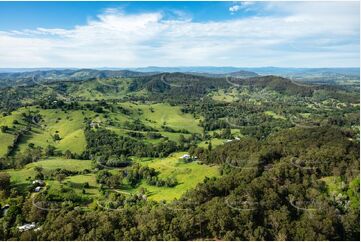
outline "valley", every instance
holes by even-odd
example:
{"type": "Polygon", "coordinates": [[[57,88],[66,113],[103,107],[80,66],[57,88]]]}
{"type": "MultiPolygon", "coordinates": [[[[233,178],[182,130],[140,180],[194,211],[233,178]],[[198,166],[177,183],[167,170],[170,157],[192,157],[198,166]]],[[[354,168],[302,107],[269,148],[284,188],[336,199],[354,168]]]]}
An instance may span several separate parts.
{"type": "MultiPolygon", "coordinates": [[[[322,201],[329,211],[339,211],[350,220],[358,208],[359,194],[356,187],[359,182],[359,91],[346,86],[302,84],[276,76],[254,76],[225,78],[220,75],[191,74],[187,73],[151,73],[139,75],[127,73],[126,77],[107,76],[110,72],[83,71],[81,76],[68,78],[68,71],[56,71],[65,81],[45,72],[32,85],[1,87],[0,147],[1,191],[1,206],[8,204],[14,211],[0,218],[0,224],[6,221],[16,227],[15,219],[17,215],[22,223],[35,223],[43,228],[41,232],[7,232],[4,236],[48,238],[65,238],[48,236],[46,231],[54,230],[58,226],[77,223],[87,216],[100,216],[107,221],[111,213],[117,213],[119,219],[125,216],[123,223],[130,225],[134,217],[146,218],[152,210],[152,216],[166,216],[177,220],[179,224],[204,217],[208,227],[207,238],[222,231],[211,227],[228,218],[244,218],[244,224],[249,222],[247,216],[257,216],[258,209],[244,209],[245,204],[258,204],[268,220],[274,215],[272,211],[287,212],[289,222],[299,228],[309,228],[299,222],[307,219],[310,213],[306,212],[300,214],[294,206],[307,206],[301,209],[313,211],[315,204],[294,203],[295,199],[309,201],[322,201]],[[220,218],[211,219],[216,213],[216,209],[220,218]],[[68,221],[65,216],[72,216],[68,221]]],[[[326,219],[339,219],[326,215],[323,208],[314,213],[326,219]]],[[[148,221],[137,221],[137,226],[149,226],[148,221]]],[[[178,235],[178,239],[195,238],[178,235]]],[[[235,221],[227,221],[234,226],[238,226],[235,221]]],[[[125,238],[114,235],[111,239],[125,238]]],[[[131,239],[141,239],[132,234],[131,239]]],[[[256,220],[260,227],[263,222],[256,220]]]]}
{"type": "Polygon", "coordinates": [[[0,241],[360,241],[360,1],[142,1],[0,1],[0,241]]]}

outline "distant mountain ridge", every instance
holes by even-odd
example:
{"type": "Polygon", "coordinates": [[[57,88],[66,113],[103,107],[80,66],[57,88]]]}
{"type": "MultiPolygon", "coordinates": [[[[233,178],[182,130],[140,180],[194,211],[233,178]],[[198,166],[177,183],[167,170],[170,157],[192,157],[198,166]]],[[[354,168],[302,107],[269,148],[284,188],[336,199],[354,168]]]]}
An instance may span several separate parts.
{"type": "MultiPolygon", "coordinates": [[[[0,87],[5,87],[14,85],[29,85],[39,83],[48,83],[56,81],[79,81],[88,80],[96,78],[120,78],[149,76],[162,73],[162,72],[151,71],[147,72],[142,72],[131,70],[107,70],[85,69],[55,69],[51,70],[34,70],[26,72],[7,72],[1,73],[0,69],[0,87]]],[[[223,74],[201,73],[195,73],[191,72],[187,74],[209,77],[224,77],[227,75],[234,77],[242,78],[246,78],[258,76],[258,74],[250,71],[237,70],[236,72],[227,73],[223,74]]],[[[174,72],[166,72],[169,73],[176,73],[174,72]]]]}
{"type": "Polygon", "coordinates": [[[225,77],[227,76],[241,78],[247,78],[259,76],[257,73],[249,71],[239,70],[239,71],[227,73],[221,73],[223,74],[215,73],[205,73],[191,72],[187,72],[187,74],[197,75],[201,76],[212,77],[225,77]]]}
{"type": "Polygon", "coordinates": [[[287,67],[239,67],[227,66],[223,67],[219,66],[204,66],[166,67],[150,66],[148,67],[129,67],[119,68],[113,67],[91,68],[46,68],[48,67],[40,68],[0,68],[0,73],[30,72],[39,71],[66,70],[71,70],[76,71],[81,70],[118,71],[122,71],[127,70],[137,72],[179,72],[206,73],[223,74],[240,71],[240,70],[254,72],[258,74],[265,75],[285,75],[301,73],[313,73],[317,72],[322,73],[330,72],[335,73],[351,75],[360,75],[360,67],[319,68],[309,68],[287,67]]]}
{"type": "Polygon", "coordinates": [[[80,81],[93,79],[98,78],[133,77],[140,76],[153,75],[157,73],[147,72],[147,73],[125,70],[106,70],[84,69],[75,70],[71,69],[60,70],[56,69],[54,70],[38,70],[27,72],[16,72],[0,73],[0,87],[5,87],[14,85],[29,85],[39,83],[48,83],[58,81],[80,81]]]}
{"type": "Polygon", "coordinates": [[[0,87],[6,87],[16,85],[29,85],[40,82],[69,81],[77,81],[88,80],[96,78],[136,77],[149,76],[161,73],[182,73],[213,78],[231,76],[229,77],[247,78],[270,75],[285,77],[295,81],[316,83],[321,84],[336,84],[351,80],[356,81],[360,80],[359,68],[289,68],[267,67],[246,68],[226,67],[144,67],[138,68],[121,69],[113,68],[108,69],[104,68],[96,69],[81,69],[39,68],[41,69],[32,68],[28,69],[24,68],[14,68],[16,69],[6,68],[0,69],[0,87]]]}
{"type": "MultiPolygon", "coordinates": [[[[236,89],[241,89],[273,91],[286,95],[308,96],[312,96],[315,91],[323,91],[330,96],[334,95],[337,98],[357,100],[359,96],[351,95],[336,86],[322,85],[313,85],[301,83],[285,78],[277,76],[259,76],[246,78],[232,77],[212,77],[197,75],[186,73],[163,73],[149,74],[125,78],[79,78],[79,76],[93,76],[100,73],[96,71],[88,73],[84,70],[80,72],[68,71],[80,80],[76,81],[64,81],[56,79],[46,82],[34,82],[30,80],[23,85],[12,85],[13,88],[7,88],[4,85],[0,90],[3,99],[11,102],[13,107],[20,105],[17,100],[7,97],[13,95],[28,99],[40,99],[50,97],[69,100],[110,99],[141,101],[146,99],[158,102],[162,102],[166,101],[174,104],[179,103],[199,100],[208,97],[207,95],[217,90],[236,89]],[[337,90],[341,90],[341,92],[334,92],[337,90]]],[[[100,72],[101,75],[133,75],[135,72],[100,72]]]]}
{"type": "Polygon", "coordinates": [[[190,96],[195,97],[199,97],[212,90],[216,90],[224,88],[234,87],[237,88],[243,86],[273,90],[282,93],[292,95],[298,95],[307,96],[312,95],[313,91],[317,89],[317,86],[299,84],[285,78],[277,76],[258,76],[247,78],[242,78],[234,77],[230,78],[220,77],[209,77],[184,73],[165,73],[149,76],[145,76],[136,78],[133,86],[133,90],[138,90],[146,89],[152,93],[162,93],[168,96],[179,96],[180,92],[184,94],[180,96],[188,97],[190,96]]]}

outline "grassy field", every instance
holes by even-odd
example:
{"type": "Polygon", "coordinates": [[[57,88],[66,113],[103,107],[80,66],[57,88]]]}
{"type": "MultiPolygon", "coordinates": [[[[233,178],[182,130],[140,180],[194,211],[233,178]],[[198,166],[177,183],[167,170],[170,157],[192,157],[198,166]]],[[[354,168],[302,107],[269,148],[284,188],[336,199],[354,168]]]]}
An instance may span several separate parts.
{"type": "MultiPolygon", "coordinates": [[[[158,132],[164,137],[166,137],[170,140],[174,141],[178,141],[180,136],[181,135],[182,135],[187,138],[188,137],[192,135],[190,134],[175,133],[167,132],[158,132]]],[[[127,135],[128,132],[132,132],[141,133],[145,135],[148,133],[145,131],[134,131],[126,129],[114,127],[109,126],[111,127],[106,127],[110,130],[114,131],[116,134],[121,135],[127,135]]],[[[142,140],[149,143],[153,143],[153,144],[161,142],[165,139],[161,138],[157,139],[147,139],[149,138],[142,140]]]]}
{"type": "Polygon", "coordinates": [[[82,175],[68,176],[61,184],[60,182],[55,180],[51,180],[47,181],[47,184],[49,193],[57,194],[61,194],[61,188],[68,188],[74,190],[75,194],[89,196],[94,198],[99,196],[100,195],[99,190],[99,184],[96,183],[96,175],[94,174],[86,174],[82,175]],[[84,188],[83,187],[85,183],[89,183],[89,188],[84,188]],[[85,193],[83,195],[83,190],[84,189],[85,193]]]}
{"type": "MultiPolygon", "coordinates": [[[[210,140],[212,144],[212,147],[215,148],[216,146],[224,144],[225,140],[223,139],[214,138],[210,140]]],[[[203,141],[197,145],[199,146],[197,147],[208,148],[209,142],[210,141],[203,141]]]]}
{"type": "Polygon", "coordinates": [[[31,163],[27,165],[21,169],[13,169],[5,170],[5,172],[9,173],[11,177],[11,181],[15,184],[29,183],[29,177],[33,180],[36,173],[34,169],[36,167],[41,167],[44,169],[43,172],[46,175],[50,171],[55,169],[60,168],[66,169],[72,171],[82,171],[85,169],[91,169],[92,162],[89,160],[77,160],[71,159],[53,158],[48,159],[35,162],[31,163]]]}
{"type": "MultiPolygon", "coordinates": [[[[160,172],[159,177],[162,178],[172,177],[176,178],[179,184],[172,188],[151,186],[142,181],[137,188],[124,189],[125,192],[134,193],[138,192],[142,187],[148,191],[149,199],[158,201],[163,200],[169,201],[178,198],[189,189],[194,187],[199,183],[203,181],[205,177],[216,177],[220,176],[218,167],[203,165],[196,162],[185,163],[178,158],[185,153],[181,152],[175,153],[168,157],[163,159],[156,159],[150,158],[136,160],[142,164],[153,168],[160,172]]],[[[28,164],[24,168],[16,170],[12,169],[4,171],[10,174],[11,178],[12,184],[19,187],[27,187],[35,178],[36,173],[34,167],[42,167],[44,175],[48,174],[53,170],[60,168],[72,171],[82,171],[86,169],[92,170],[92,161],[88,160],[80,160],[55,158],[51,158],[28,164]]],[[[63,187],[73,188],[76,193],[81,193],[83,184],[87,182],[91,186],[85,189],[85,194],[94,197],[99,195],[98,185],[96,182],[96,173],[76,175],[67,177],[61,184],[55,180],[45,180],[48,186],[49,192],[58,193],[62,184],[63,187]],[[75,185],[70,186],[69,184],[75,185]]]]}
{"type": "Polygon", "coordinates": [[[8,146],[12,144],[14,139],[14,135],[7,133],[2,133],[0,130],[0,157],[5,156],[8,150],[8,146]]]}
{"type": "Polygon", "coordinates": [[[2,126],[6,126],[10,129],[8,131],[4,133],[0,131],[0,157],[5,155],[6,154],[8,150],[8,146],[12,144],[15,137],[14,132],[15,131],[17,126],[21,126],[25,124],[24,123],[21,118],[23,117],[21,115],[22,111],[20,108],[19,110],[12,112],[11,115],[5,116],[0,117],[0,127],[2,126]],[[18,125],[13,124],[13,123],[16,119],[19,123],[18,125]]]}
{"type": "MultiPolygon", "coordinates": [[[[14,120],[20,121],[20,125],[26,125],[22,118],[21,113],[27,113],[31,112],[40,114],[42,119],[32,125],[32,129],[30,133],[24,136],[19,144],[17,151],[23,152],[27,148],[30,143],[44,148],[50,145],[54,146],[59,150],[63,152],[70,150],[71,152],[80,154],[85,150],[86,144],[84,133],[84,118],[87,117],[98,121],[102,126],[112,130],[119,134],[123,135],[130,131],[124,128],[124,122],[138,119],[146,125],[158,130],[164,137],[168,137],[171,140],[177,141],[182,133],[178,132],[166,132],[160,126],[165,125],[175,130],[179,130],[184,129],[193,133],[202,133],[202,128],[198,126],[201,117],[194,117],[190,114],[183,114],[180,107],[162,103],[152,104],[142,104],[126,102],[117,105],[131,111],[130,115],[126,115],[120,112],[110,112],[106,119],[103,114],[97,114],[91,111],[76,110],[68,111],[63,111],[59,109],[42,109],[35,107],[22,108],[8,116],[0,118],[0,126],[5,125],[11,128],[14,120]],[[56,142],[53,138],[56,133],[62,138],[56,142]]],[[[11,132],[3,133],[0,132],[0,142],[1,140],[0,156],[6,154],[8,145],[12,144],[14,136],[11,132]]],[[[148,142],[155,143],[160,142],[161,138],[156,140],[147,140],[148,142]]],[[[190,134],[182,134],[187,138],[190,134]]]]}
{"type": "Polygon", "coordinates": [[[13,122],[16,120],[22,123],[21,120],[22,116],[21,114],[25,109],[23,108],[21,108],[16,111],[14,111],[9,115],[4,117],[0,117],[0,126],[8,126],[9,128],[13,128],[14,126],[13,122]]]}
{"type": "Polygon", "coordinates": [[[69,150],[74,153],[80,153],[84,151],[86,144],[83,131],[84,127],[84,117],[91,117],[95,115],[93,112],[76,110],[77,111],[63,111],[55,109],[49,109],[45,110],[32,107],[28,110],[39,112],[42,118],[42,120],[34,125],[30,134],[26,135],[19,146],[19,151],[24,151],[31,142],[37,146],[45,147],[51,144],[61,151],[69,150]],[[62,140],[54,141],[53,137],[57,132],[62,140]]]}
{"type": "Polygon", "coordinates": [[[238,96],[239,94],[236,89],[227,90],[221,89],[211,94],[212,99],[216,101],[229,102],[233,102],[239,100],[238,96]]]}
{"type": "MultiPolygon", "coordinates": [[[[240,130],[236,128],[232,128],[231,131],[232,135],[235,137],[239,137],[239,138],[243,136],[240,132],[240,130]]],[[[215,133],[219,133],[218,134],[222,133],[223,130],[221,129],[216,129],[218,130],[214,130],[207,132],[211,135],[214,136],[215,133]]],[[[218,144],[219,145],[222,141],[223,143],[227,140],[225,139],[214,139],[216,144],[218,144]]]]}
{"type": "MultiPolygon", "coordinates": [[[[96,175],[94,174],[86,174],[84,175],[78,175],[69,177],[64,181],[66,182],[70,182],[78,184],[88,183],[90,186],[90,187],[85,189],[87,195],[96,196],[100,195],[99,194],[98,186],[99,188],[99,186],[96,181],[96,175]]],[[[80,189],[78,189],[79,191],[80,193],[80,189]]]]}
{"type": "MultiPolygon", "coordinates": [[[[167,132],[163,130],[161,126],[165,125],[177,131],[184,129],[192,133],[202,133],[202,128],[198,124],[202,117],[194,117],[190,114],[184,114],[179,106],[173,106],[164,103],[148,104],[144,104],[125,102],[126,103],[117,104],[121,107],[131,111],[131,114],[127,115],[120,113],[110,113],[108,118],[113,123],[119,125],[105,125],[108,129],[112,130],[118,134],[125,134],[131,130],[126,129],[123,125],[125,121],[133,121],[138,119],[144,124],[157,130],[162,136],[167,137],[171,140],[178,141],[179,137],[182,133],[178,132],[167,132]]],[[[145,141],[156,143],[161,141],[160,139],[154,140],[148,140],[145,141]]],[[[183,134],[186,138],[191,134],[183,134]]],[[[148,132],[136,131],[144,134],[148,132]]]]}
{"type": "Polygon", "coordinates": [[[158,201],[163,200],[169,201],[180,197],[184,193],[188,190],[195,187],[199,183],[203,181],[205,177],[216,177],[220,176],[218,166],[212,166],[202,165],[196,162],[185,163],[178,158],[185,154],[181,152],[179,153],[175,153],[168,157],[163,159],[151,159],[147,161],[142,161],[141,164],[146,165],[155,169],[160,172],[159,178],[175,177],[179,183],[178,185],[172,188],[151,186],[146,184],[145,182],[142,182],[140,186],[132,190],[127,190],[130,192],[134,192],[139,189],[144,188],[149,192],[149,199],[158,201]]]}
{"type": "MultiPolygon", "coordinates": [[[[72,171],[82,171],[85,169],[91,169],[92,162],[89,160],[81,160],[54,158],[43,160],[26,165],[23,169],[13,169],[5,170],[11,177],[11,181],[12,185],[17,187],[20,192],[25,192],[31,184],[34,179],[35,181],[36,172],[34,168],[37,167],[43,167],[43,173],[46,177],[52,170],[59,168],[66,169],[72,171]]],[[[45,179],[47,186],[50,190],[59,189],[61,184],[57,181],[45,179]]],[[[89,193],[95,193],[93,185],[89,189],[89,193]]],[[[66,181],[72,177],[67,177],[66,181]]],[[[90,183],[88,184],[94,184],[94,182],[90,183]]]]}
{"type": "Polygon", "coordinates": [[[280,119],[285,120],[287,119],[283,116],[275,113],[276,112],[270,111],[266,111],[264,112],[267,116],[268,115],[275,119],[280,119]]]}
{"type": "Polygon", "coordinates": [[[84,82],[79,85],[74,85],[69,90],[70,96],[84,99],[88,100],[115,99],[123,97],[128,93],[128,88],[131,80],[127,78],[111,78],[107,79],[103,78],[92,81],[88,81],[84,82]]]}
{"type": "Polygon", "coordinates": [[[198,126],[200,117],[195,118],[190,114],[185,114],[181,112],[181,108],[178,106],[172,106],[166,103],[146,104],[126,103],[120,104],[125,108],[130,108],[133,110],[140,110],[139,114],[135,113],[131,116],[134,118],[138,118],[144,122],[148,125],[157,129],[160,129],[163,124],[172,128],[176,130],[185,129],[191,132],[197,133],[201,133],[202,129],[198,126]]]}
{"type": "MultiPolygon", "coordinates": [[[[154,103],[144,104],[132,102],[125,102],[117,105],[131,111],[128,115],[120,112],[109,112],[107,116],[89,111],[78,110],[64,111],[57,109],[40,109],[35,106],[19,109],[23,112],[38,112],[42,117],[41,121],[33,123],[31,133],[25,136],[19,144],[18,151],[24,151],[31,143],[44,148],[49,145],[55,146],[58,150],[63,151],[69,150],[75,153],[80,153],[85,150],[86,144],[84,133],[84,118],[88,117],[92,120],[98,122],[101,126],[123,135],[131,131],[124,126],[125,121],[133,121],[138,119],[146,125],[155,129],[165,137],[176,142],[181,134],[187,137],[191,135],[178,132],[167,132],[162,129],[163,124],[175,130],[184,129],[193,133],[202,133],[202,128],[198,125],[202,117],[182,113],[180,106],[173,106],[163,103],[154,103]],[[61,139],[55,142],[53,138],[54,134],[59,134],[61,139]]],[[[206,177],[219,177],[219,171],[217,166],[210,166],[198,164],[197,162],[185,163],[178,158],[185,153],[175,153],[165,159],[151,159],[140,161],[142,165],[147,165],[154,168],[160,172],[160,178],[175,177],[179,183],[175,188],[149,186],[143,180],[137,188],[124,189],[126,192],[135,193],[144,188],[148,190],[149,200],[172,200],[179,197],[189,189],[194,187],[206,177]]],[[[34,167],[38,166],[43,168],[44,175],[57,168],[61,168],[73,171],[82,171],[86,169],[91,169],[92,161],[68,160],[60,158],[51,158],[26,165],[23,169],[16,170],[12,169],[7,171],[11,176],[11,180],[14,185],[27,187],[34,179],[36,174],[34,167]]],[[[76,193],[83,193],[83,183],[89,183],[90,188],[85,189],[85,194],[94,197],[99,196],[98,184],[95,179],[96,173],[68,176],[61,184],[55,180],[46,180],[49,192],[56,194],[60,192],[62,187],[73,188],[76,193]]],[[[21,116],[14,116],[20,114],[13,114],[2,121],[10,126],[15,118],[21,120],[21,116]]],[[[11,134],[4,134],[0,136],[0,140],[8,143],[12,142],[11,134]]],[[[212,139],[213,148],[225,142],[220,139],[212,139]]],[[[163,139],[146,139],[144,141],[153,143],[162,142],[163,139]]],[[[200,147],[208,147],[207,142],[201,142],[200,147]]],[[[7,152],[4,148],[0,152],[7,152]]],[[[143,131],[134,131],[136,132],[147,133],[143,131]]]]}

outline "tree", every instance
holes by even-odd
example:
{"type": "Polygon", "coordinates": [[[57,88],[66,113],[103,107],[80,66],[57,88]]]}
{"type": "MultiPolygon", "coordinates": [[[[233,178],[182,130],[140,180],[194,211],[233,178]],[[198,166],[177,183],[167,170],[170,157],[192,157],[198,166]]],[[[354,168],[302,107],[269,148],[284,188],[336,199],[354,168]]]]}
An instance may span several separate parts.
{"type": "Polygon", "coordinates": [[[54,146],[48,145],[45,150],[45,155],[48,156],[53,156],[55,154],[55,150],[56,148],[54,146]]]}
{"type": "Polygon", "coordinates": [[[228,139],[232,139],[232,135],[230,127],[225,128],[222,132],[221,137],[222,135],[222,138],[228,139]]]}
{"type": "Polygon", "coordinates": [[[56,141],[62,140],[61,139],[58,133],[55,133],[53,136],[53,140],[56,141]]]}
{"type": "Polygon", "coordinates": [[[212,142],[210,141],[208,145],[208,151],[212,151],[212,142]]]}
{"type": "Polygon", "coordinates": [[[44,177],[43,172],[42,174],[43,168],[38,166],[37,166],[35,167],[34,168],[34,169],[36,172],[37,173],[35,177],[36,179],[40,179],[40,180],[44,179],[44,177]]]}
{"type": "Polygon", "coordinates": [[[121,184],[121,177],[118,175],[112,175],[112,176],[108,178],[107,183],[108,187],[112,188],[116,188],[120,186],[121,184]]]}
{"type": "Polygon", "coordinates": [[[0,190],[8,191],[10,188],[10,175],[8,173],[2,172],[0,174],[0,190]]]}
{"type": "Polygon", "coordinates": [[[61,173],[57,175],[56,178],[59,183],[63,183],[61,182],[67,177],[63,174],[61,173]]]}
{"type": "Polygon", "coordinates": [[[4,125],[6,126],[1,126],[1,129],[2,133],[6,133],[8,130],[9,129],[8,126],[4,125]]]}
{"type": "Polygon", "coordinates": [[[66,150],[64,154],[65,158],[68,159],[72,159],[73,157],[73,155],[70,150],[66,150]]]}

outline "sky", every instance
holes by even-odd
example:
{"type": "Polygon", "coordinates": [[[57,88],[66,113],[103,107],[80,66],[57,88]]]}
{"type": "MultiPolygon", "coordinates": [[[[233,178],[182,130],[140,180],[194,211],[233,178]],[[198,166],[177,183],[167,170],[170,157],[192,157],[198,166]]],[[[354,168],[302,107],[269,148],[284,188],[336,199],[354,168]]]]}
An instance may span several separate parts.
{"type": "Polygon", "coordinates": [[[311,2],[306,2],[0,2],[0,68],[74,67],[78,68],[168,66],[226,66],[249,67],[276,66],[281,67],[360,67],[360,6],[358,1],[323,2],[311,2]]]}

